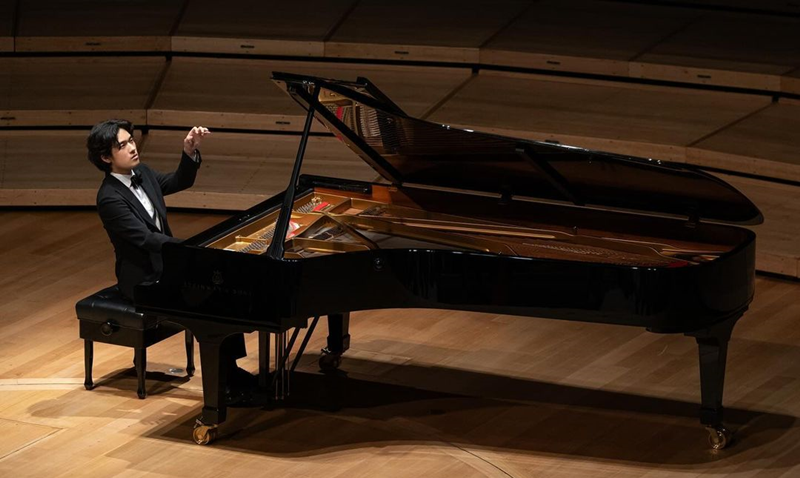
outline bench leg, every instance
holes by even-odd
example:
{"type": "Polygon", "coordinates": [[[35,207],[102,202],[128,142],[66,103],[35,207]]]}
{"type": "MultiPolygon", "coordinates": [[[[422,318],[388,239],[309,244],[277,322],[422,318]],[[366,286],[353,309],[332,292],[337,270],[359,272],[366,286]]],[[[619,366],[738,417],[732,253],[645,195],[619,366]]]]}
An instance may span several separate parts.
{"type": "Polygon", "coordinates": [[[191,377],[193,376],[195,371],[194,356],[194,339],[193,335],[190,330],[186,329],[185,332],[185,343],[187,360],[186,371],[188,376],[191,377]]]}
{"type": "Polygon", "coordinates": [[[137,389],[137,394],[140,399],[144,399],[146,397],[145,380],[147,359],[146,358],[146,348],[135,348],[134,361],[136,371],[138,384],[137,389]]]}
{"type": "Polygon", "coordinates": [[[92,376],[93,362],[93,342],[90,340],[84,340],[84,349],[85,371],[85,380],[84,385],[86,390],[92,390],[94,387],[92,376]]]}

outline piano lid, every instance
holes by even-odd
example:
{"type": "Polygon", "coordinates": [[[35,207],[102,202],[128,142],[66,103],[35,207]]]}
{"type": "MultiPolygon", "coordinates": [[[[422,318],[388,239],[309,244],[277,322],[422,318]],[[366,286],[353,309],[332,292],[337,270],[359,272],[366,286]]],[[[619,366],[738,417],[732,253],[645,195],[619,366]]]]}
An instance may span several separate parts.
{"type": "Polygon", "coordinates": [[[722,180],[691,166],[652,159],[644,159],[562,145],[519,139],[455,128],[410,117],[367,80],[362,78],[354,82],[275,72],[272,78],[307,110],[311,104],[316,112],[314,116],[386,179],[399,186],[409,187],[413,185],[499,194],[503,201],[526,199],[566,202],[581,206],[618,209],[650,214],[657,214],[742,224],[758,224],[764,221],[761,212],[747,197],[722,180]],[[314,90],[319,87],[318,100],[314,100],[314,90]]]}

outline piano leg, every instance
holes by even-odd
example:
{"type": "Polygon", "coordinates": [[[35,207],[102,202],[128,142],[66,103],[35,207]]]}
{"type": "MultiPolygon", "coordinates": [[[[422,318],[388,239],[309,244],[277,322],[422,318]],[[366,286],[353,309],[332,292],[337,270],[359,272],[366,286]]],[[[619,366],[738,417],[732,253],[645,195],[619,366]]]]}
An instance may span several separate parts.
{"type": "Polygon", "coordinates": [[[699,355],[701,386],[701,401],[700,420],[709,433],[709,442],[712,448],[717,450],[725,448],[732,438],[732,433],[722,424],[724,408],[722,404],[728,343],[734,326],[741,314],[708,328],[685,334],[695,337],[698,345],[699,355]]]}
{"type": "Polygon", "coordinates": [[[218,425],[226,420],[227,408],[225,401],[225,385],[227,381],[228,367],[223,364],[222,343],[205,341],[198,337],[202,371],[204,405],[201,416],[196,422],[193,432],[193,438],[197,444],[206,445],[212,442],[216,438],[218,425]]]}
{"type": "Polygon", "coordinates": [[[337,370],[341,363],[341,358],[344,352],[349,349],[350,342],[349,325],[350,314],[347,312],[340,314],[332,314],[328,315],[328,328],[327,347],[323,349],[319,361],[319,368],[325,371],[337,370]]]}
{"type": "Polygon", "coordinates": [[[185,347],[187,359],[186,371],[188,376],[191,377],[193,376],[195,371],[194,354],[194,337],[192,333],[187,329],[185,332],[185,347]]]}

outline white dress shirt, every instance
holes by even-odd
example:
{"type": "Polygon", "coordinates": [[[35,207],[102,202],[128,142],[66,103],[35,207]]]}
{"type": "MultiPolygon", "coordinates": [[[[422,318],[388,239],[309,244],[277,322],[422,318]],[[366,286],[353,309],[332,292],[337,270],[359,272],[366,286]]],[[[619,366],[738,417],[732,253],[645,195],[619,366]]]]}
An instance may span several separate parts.
{"type": "Polygon", "coordinates": [[[134,174],[133,170],[130,175],[125,175],[111,172],[113,173],[110,174],[116,178],[129,188],[141,203],[154,222],[159,231],[162,231],[160,218],[151,201],[144,191],[142,187],[133,188],[131,179],[134,174]]]}

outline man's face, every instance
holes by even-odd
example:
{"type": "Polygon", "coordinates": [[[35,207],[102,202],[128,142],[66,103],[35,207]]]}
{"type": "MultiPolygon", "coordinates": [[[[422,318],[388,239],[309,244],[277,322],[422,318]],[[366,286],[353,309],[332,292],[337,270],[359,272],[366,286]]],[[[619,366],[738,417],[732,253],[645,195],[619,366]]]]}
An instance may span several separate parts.
{"type": "Polygon", "coordinates": [[[119,129],[117,133],[117,144],[112,145],[111,153],[111,157],[102,157],[103,160],[111,165],[111,171],[120,174],[130,174],[132,168],[139,164],[139,156],[134,139],[125,129],[119,129]]]}

